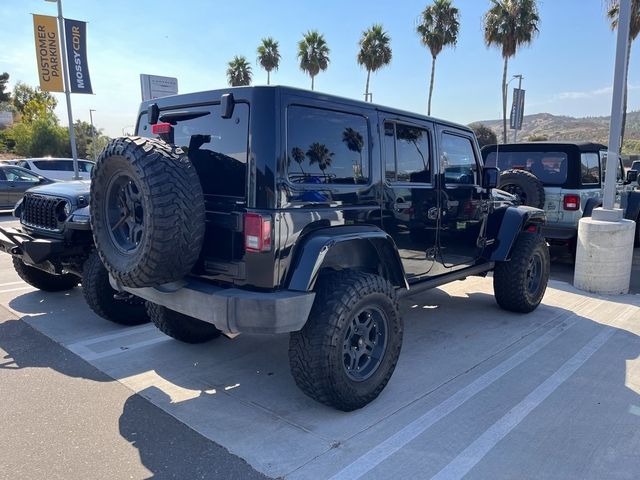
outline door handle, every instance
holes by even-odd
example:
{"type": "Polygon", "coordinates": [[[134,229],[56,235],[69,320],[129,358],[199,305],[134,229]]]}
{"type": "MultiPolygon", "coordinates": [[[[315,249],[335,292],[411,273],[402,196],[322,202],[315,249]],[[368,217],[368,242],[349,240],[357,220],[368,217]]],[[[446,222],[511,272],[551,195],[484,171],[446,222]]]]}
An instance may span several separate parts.
{"type": "Polygon", "coordinates": [[[395,204],[395,208],[399,210],[401,210],[411,208],[412,204],[411,202],[396,202],[395,204]]]}

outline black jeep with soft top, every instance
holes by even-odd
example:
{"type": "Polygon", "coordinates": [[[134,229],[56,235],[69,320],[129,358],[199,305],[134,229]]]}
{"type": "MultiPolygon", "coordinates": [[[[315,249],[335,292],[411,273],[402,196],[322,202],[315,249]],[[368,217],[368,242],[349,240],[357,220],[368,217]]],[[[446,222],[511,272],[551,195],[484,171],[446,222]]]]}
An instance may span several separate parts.
{"type": "Polygon", "coordinates": [[[91,221],[95,244],[117,290],[129,292],[147,300],[151,319],[164,333],[185,342],[203,342],[221,334],[290,332],[289,359],[294,380],[307,395],[325,404],[347,411],[362,407],[377,397],[391,376],[401,351],[403,326],[397,302],[400,296],[492,271],[496,302],[507,311],[530,312],[538,306],[545,292],[549,274],[549,253],[539,229],[546,219],[543,210],[494,202],[491,193],[498,181],[498,169],[484,167],[474,134],[468,127],[372,104],[286,87],[243,87],[167,97],[143,103],[137,121],[136,136],[114,139],[102,153],[92,174],[91,221]]]}

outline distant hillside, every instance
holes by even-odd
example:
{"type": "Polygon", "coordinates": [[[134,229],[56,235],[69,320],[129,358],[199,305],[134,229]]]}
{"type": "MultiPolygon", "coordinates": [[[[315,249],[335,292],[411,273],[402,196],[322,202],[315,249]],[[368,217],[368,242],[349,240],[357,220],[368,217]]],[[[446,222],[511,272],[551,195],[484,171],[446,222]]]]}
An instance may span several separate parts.
{"type": "MultiPolygon", "coordinates": [[[[566,116],[558,116],[547,113],[539,113],[541,114],[525,115],[522,130],[518,132],[518,141],[525,141],[531,136],[546,136],[550,140],[580,140],[607,143],[610,117],[593,117],[577,118],[566,116]]],[[[640,111],[627,113],[627,119],[625,135],[625,143],[628,151],[631,146],[635,150],[640,150],[640,111]]],[[[490,120],[478,122],[490,127],[500,138],[502,127],[502,120],[490,120]]],[[[509,129],[510,138],[514,133],[509,129]]]]}

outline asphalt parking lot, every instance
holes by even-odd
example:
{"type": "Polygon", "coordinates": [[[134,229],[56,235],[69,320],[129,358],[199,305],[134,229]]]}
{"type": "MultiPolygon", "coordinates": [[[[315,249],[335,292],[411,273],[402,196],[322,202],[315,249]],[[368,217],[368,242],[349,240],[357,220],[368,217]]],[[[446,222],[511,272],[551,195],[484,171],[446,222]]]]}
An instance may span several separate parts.
{"type": "MultiPolygon", "coordinates": [[[[401,301],[406,335],[399,365],[387,388],[375,402],[357,412],[341,413],[313,402],[297,389],[289,373],[286,335],[221,338],[204,345],[185,345],[162,335],[150,325],[123,328],[98,318],[84,304],[80,287],[68,293],[49,294],[35,290],[18,280],[7,255],[0,255],[0,396],[3,433],[0,437],[0,478],[259,478],[263,476],[297,479],[478,478],[636,479],[640,462],[640,296],[601,297],[577,291],[570,284],[570,259],[555,251],[554,276],[541,307],[529,315],[508,314],[495,306],[490,278],[470,278],[401,301]]],[[[632,291],[638,293],[640,261],[636,252],[632,291]]],[[[1,222],[12,222],[10,217],[0,216],[1,222]]]]}

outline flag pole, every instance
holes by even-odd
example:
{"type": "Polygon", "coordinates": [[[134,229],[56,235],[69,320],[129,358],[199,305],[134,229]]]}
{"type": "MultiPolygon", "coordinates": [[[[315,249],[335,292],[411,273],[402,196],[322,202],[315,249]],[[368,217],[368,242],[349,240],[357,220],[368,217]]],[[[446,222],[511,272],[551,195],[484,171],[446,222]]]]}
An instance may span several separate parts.
{"type": "Polygon", "coordinates": [[[57,0],[58,14],[59,34],[60,38],[63,69],[63,77],[67,108],[69,127],[69,132],[74,170],[74,180],[78,180],[81,178],[79,174],[76,142],[72,111],[70,86],[66,47],[66,43],[63,12],[62,9],[62,0],[57,0]]]}

